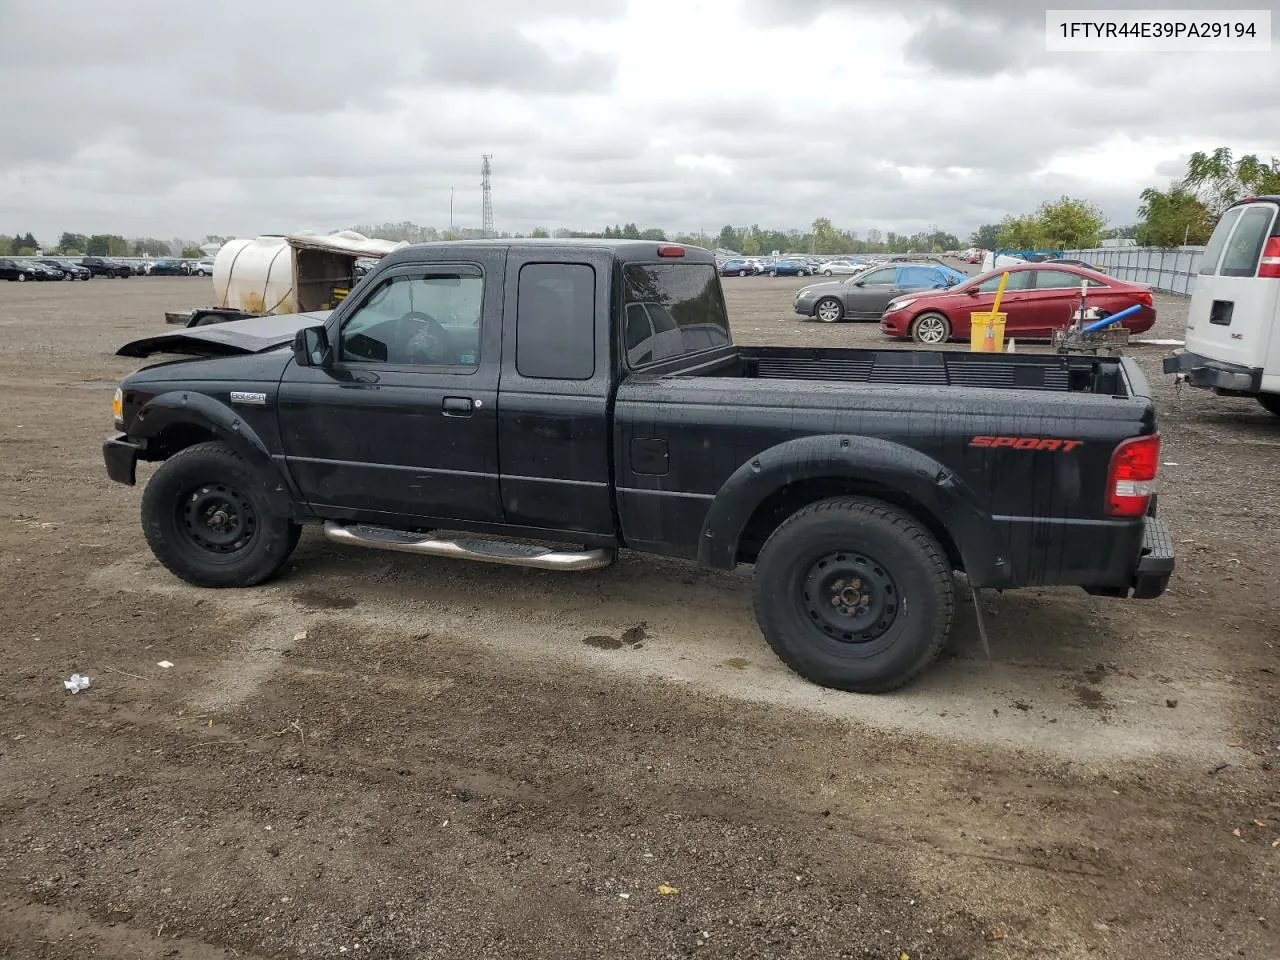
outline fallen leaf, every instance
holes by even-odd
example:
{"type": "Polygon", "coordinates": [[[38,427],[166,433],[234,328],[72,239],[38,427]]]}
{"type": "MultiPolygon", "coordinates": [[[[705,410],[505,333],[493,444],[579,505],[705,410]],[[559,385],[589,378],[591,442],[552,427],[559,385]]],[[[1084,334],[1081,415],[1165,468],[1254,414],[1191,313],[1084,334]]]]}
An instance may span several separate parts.
{"type": "Polygon", "coordinates": [[[1242,830],[1238,827],[1231,831],[1233,835],[1237,837],[1242,837],[1242,830]]]}
{"type": "Polygon", "coordinates": [[[1254,826],[1261,828],[1266,826],[1266,823],[1264,821],[1255,819],[1253,822],[1254,826]]]}
{"type": "Polygon", "coordinates": [[[900,952],[899,960],[911,960],[910,955],[905,951],[900,952]]]}
{"type": "Polygon", "coordinates": [[[1278,837],[1272,842],[1271,846],[1274,848],[1280,847],[1280,837],[1278,837]]]}
{"type": "Polygon", "coordinates": [[[661,895],[674,895],[679,894],[680,889],[663,883],[658,885],[657,892],[661,895]]]}
{"type": "Polygon", "coordinates": [[[990,941],[995,941],[1005,939],[1005,931],[998,929],[993,929],[986,934],[986,939],[990,941]]]}
{"type": "Polygon", "coordinates": [[[163,660],[156,663],[157,666],[163,669],[168,669],[173,667],[174,665],[171,661],[163,660]]]}
{"type": "Polygon", "coordinates": [[[307,639],[307,632],[306,630],[295,633],[293,637],[293,642],[299,642],[307,639]]]}
{"type": "Polygon", "coordinates": [[[213,719],[209,719],[207,725],[207,727],[211,728],[214,724],[214,720],[213,719]]]}

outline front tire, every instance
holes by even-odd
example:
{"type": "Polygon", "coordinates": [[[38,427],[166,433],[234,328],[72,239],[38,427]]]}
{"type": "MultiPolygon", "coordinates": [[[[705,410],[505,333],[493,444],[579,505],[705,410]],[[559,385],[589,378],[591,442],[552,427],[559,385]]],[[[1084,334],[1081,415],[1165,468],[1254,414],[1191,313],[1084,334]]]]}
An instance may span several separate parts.
{"type": "Polygon", "coordinates": [[[194,585],[208,587],[243,587],[261,583],[275,575],[295,548],[301,528],[286,517],[273,513],[262,478],[228,444],[216,441],[197,444],[182,450],[161,465],[145,488],[141,509],[144,533],[155,557],[173,574],[194,585]]]}
{"type": "Polygon", "coordinates": [[[945,644],[952,622],[954,598],[950,564],[935,538],[910,516],[879,501],[853,497],[836,497],[808,505],[783,522],[766,541],[755,564],[755,611],[759,626],[776,655],[798,674],[820,686],[860,693],[884,692],[903,686],[927,668],[945,644]]]}
{"type": "Polygon", "coordinates": [[[942,313],[930,312],[921,315],[914,320],[911,326],[911,337],[914,342],[925,345],[938,345],[947,342],[951,335],[951,326],[949,321],[942,313]]]}
{"type": "Polygon", "coordinates": [[[836,298],[828,297],[818,301],[814,309],[814,316],[819,320],[825,323],[833,323],[842,320],[844,311],[841,303],[836,298]]]}
{"type": "Polygon", "coordinates": [[[17,278],[16,278],[18,282],[27,282],[27,277],[25,273],[18,273],[17,278]]]}
{"type": "Polygon", "coordinates": [[[807,275],[805,270],[802,269],[797,271],[797,276],[802,277],[803,277],[807,275]]]}
{"type": "Polygon", "coordinates": [[[778,274],[776,270],[771,270],[769,276],[777,278],[778,274]]]}
{"type": "Polygon", "coordinates": [[[748,276],[748,271],[744,269],[739,271],[739,275],[740,277],[744,277],[748,276]]]}
{"type": "Polygon", "coordinates": [[[1264,393],[1256,395],[1256,398],[1259,404],[1270,413],[1276,416],[1280,416],[1280,394],[1275,394],[1264,393]]]}

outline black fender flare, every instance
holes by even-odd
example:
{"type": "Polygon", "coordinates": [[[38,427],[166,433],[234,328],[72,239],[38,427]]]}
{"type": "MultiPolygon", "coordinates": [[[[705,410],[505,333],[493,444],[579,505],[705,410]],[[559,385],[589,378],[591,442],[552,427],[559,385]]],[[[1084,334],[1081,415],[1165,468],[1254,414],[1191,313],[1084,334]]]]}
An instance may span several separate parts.
{"type": "Polygon", "coordinates": [[[158,394],[150,399],[138,412],[129,428],[129,436],[141,439],[152,439],[174,425],[189,425],[201,427],[229,445],[245,460],[252,465],[261,477],[269,500],[274,508],[284,515],[295,515],[296,492],[289,477],[279,469],[266,445],[254,430],[231,408],[211,397],[191,390],[180,389],[158,394]]]}
{"type": "Polygon", "coordinates": [[[903,494],[943,526],[959,553],[969,579],[978,586],[998,585],[1008,580],[1012,572],[1006,549],[1001,546],[992,518],[966,483],[952,471],[919,450],[883,439],[852,435],[820,435],[789,440],[761,452],[743,464],[722,484],[705,518],[698,546],[698,562],[705,567],[730,570],[736,565],[739,543],[744,529],[759,506],[776,491],[802,480],[845,479],[869,483],[903,494]]]}

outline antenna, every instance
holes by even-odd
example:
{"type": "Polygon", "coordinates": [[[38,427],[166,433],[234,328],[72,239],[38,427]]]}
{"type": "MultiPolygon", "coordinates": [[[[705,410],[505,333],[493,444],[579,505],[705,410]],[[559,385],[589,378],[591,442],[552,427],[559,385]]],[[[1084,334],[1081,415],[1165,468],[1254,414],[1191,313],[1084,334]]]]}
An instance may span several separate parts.
{"type": "Polygon", "coordinates": [[[486,239],[494,236],[494,224],[491,191],[491,154],[483,154],[482,159],[482,234],[486,239]]]}

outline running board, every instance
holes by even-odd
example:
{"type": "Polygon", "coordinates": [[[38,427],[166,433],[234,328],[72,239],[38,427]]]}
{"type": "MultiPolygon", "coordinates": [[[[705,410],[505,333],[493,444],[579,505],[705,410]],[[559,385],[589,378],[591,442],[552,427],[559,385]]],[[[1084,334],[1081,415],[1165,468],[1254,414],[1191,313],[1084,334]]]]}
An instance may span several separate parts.
{"type": "Polygon", "coordinates": [[[327,539],[340,543],[401,552],[561,571],[582,571],[600,568],[612,564],[616,556],[616,550],[600,548],[577,551],[561,551],[539,545],[496,540],[472,539],[443,539],[430,534],[415,533],[362,524],[342,525],[329,521],[324,524],[324,534],[327,539]]]}

